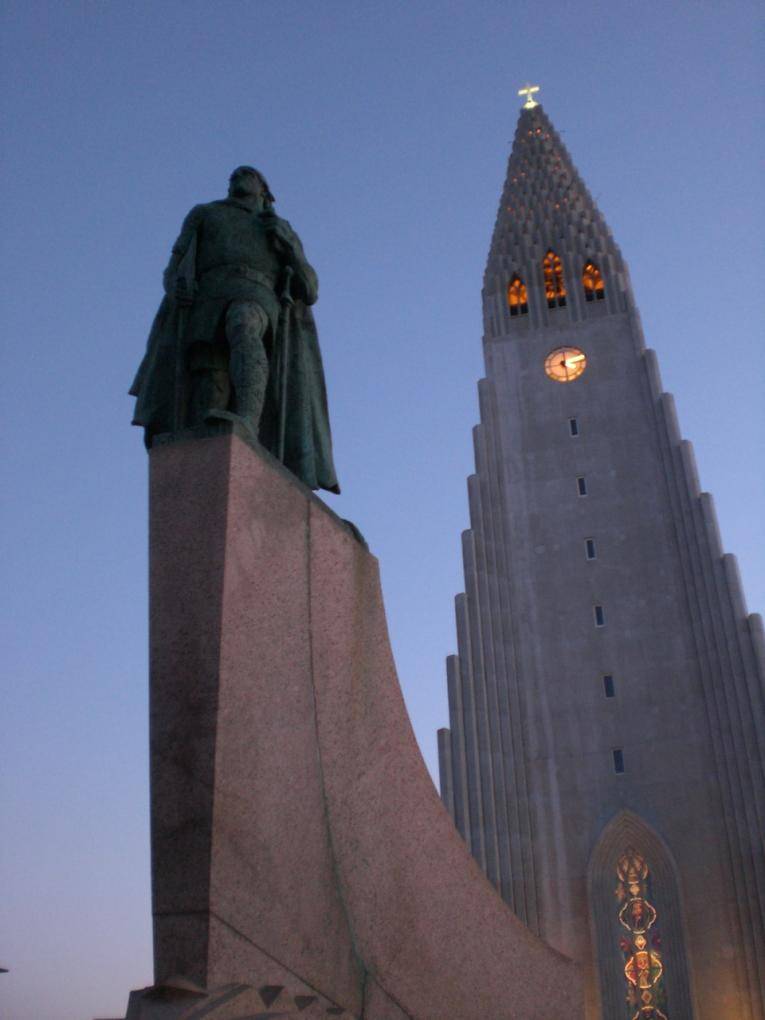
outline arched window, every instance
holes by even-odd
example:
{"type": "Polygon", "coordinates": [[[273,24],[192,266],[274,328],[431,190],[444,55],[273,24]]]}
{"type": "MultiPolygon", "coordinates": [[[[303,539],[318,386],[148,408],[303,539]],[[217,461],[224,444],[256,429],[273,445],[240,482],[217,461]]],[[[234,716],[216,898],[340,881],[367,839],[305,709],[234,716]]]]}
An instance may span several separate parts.
{"type": "Polygon", "coordinates": [[[545,289],[548,307],[565,306],[566,302],[566,291],[564,282],[562,261],[552,250],[548,250],[543,261],[543,265],[545,289]]]}
{"type": "Polygon", "coordinates": [[[650,826],[631,812],[623,811],[606,825],[593,852],[588,869],[588,884],[600,984],[603,1015],[609,1017],[623,1016],[649,1020],[692,1016],[692,1010],[684,940],[684,929],[676,867],[667,847],[650,826]]]}
{"type": "Polygon", "coordinates": [[[507,298],[511,316],[524,315],[528,313],[527,289],[520,277],[516,273],[511,280],[508,286],[507,294],[507,298]]]}
{"type": "Polygon", "coordinates": [[[597,265],[593,261],[588,261],[584,266],[582,274],[582,279],[586,301],[590,302],[594,300],[603,300],[605,295],[603,278],[597,265]]]}

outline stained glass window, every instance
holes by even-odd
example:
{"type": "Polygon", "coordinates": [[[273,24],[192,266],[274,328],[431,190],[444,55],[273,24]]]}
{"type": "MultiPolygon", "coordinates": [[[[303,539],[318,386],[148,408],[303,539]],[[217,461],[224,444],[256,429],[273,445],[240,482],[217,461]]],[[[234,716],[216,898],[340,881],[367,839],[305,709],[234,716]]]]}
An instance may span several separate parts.
{"type": "Polygon", "coordinates": [[[604,289],[604,282],[600,270],[594,262],[588,261],[583,268],[582,279],[586,301],[600,300],[604,299],[605,294],[604,289]]]}
{"type": "Polygon", "coordinates": [[[627,847],[619,858],[616,869],[618,881],[615,891],[617,902],[617,917],[622,930],[618,941],[624,960],[627,1013],[629,1020],[671,1020],[667,1011],[667,998],[663,980],[664,968],[658,924],[658,912],[652,902],[650,869],[645,858],[632,847],[627,847]]]}
{"type": "Polygon", "coordinates": [[[548,307],[564,306],[566,302],[566,291],[564,282],[562,260],[552,250],[548,250],[543,261],[543,267],[545,290],[548,307]]]}

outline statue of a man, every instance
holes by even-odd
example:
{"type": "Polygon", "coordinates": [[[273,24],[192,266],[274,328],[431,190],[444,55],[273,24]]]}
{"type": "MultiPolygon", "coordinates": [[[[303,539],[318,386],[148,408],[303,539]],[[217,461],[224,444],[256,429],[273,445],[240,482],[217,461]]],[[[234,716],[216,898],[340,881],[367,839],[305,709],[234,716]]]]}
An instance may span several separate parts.
{"type": "Polygon", "coordinates": [[[332,456],[325,383],[317,333],[310,307],[318,296],[318,279],[303,252],[302,244],[288,223],[273,212],[274,198],[263,175],[250,166],[240,166],[231,173],[228,198],[194,207],[186,217],[163,276],[165,293],[150,334],[146,353],[129,393],[137,397],[133,423],[144,427],[147,448],[160,433],[172,433],[223,418],[238,422],[310,488],[339,492],[332,456]]]}

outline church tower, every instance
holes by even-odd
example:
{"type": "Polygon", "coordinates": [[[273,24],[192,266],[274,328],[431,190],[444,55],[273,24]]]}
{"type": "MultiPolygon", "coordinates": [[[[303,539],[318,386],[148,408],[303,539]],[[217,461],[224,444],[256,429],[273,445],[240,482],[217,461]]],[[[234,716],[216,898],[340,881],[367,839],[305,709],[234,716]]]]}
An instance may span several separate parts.
{"type": "Polygon", "coordinates": [[[468,479],[470,527],[463,535],[465,591],[456,598],[458,653],[447,661],[450,728],[438,732],[442,796],[470,850],[512,909],[552,946],[581,963],[586,981],[586,1020],[764,1020],[765,929],[765,774],[765,648],[761,617],[746,614],[735,558],[722,552],[712,499],[700,490],[691,445],[680,436],[671,395],[663,393],[655,354],[646,348],[625,262],[604,220],[545,112],[526,90],[483,280],[485,376],[479,384],[481,422],[474,430],[476,472],[468,479]]]}

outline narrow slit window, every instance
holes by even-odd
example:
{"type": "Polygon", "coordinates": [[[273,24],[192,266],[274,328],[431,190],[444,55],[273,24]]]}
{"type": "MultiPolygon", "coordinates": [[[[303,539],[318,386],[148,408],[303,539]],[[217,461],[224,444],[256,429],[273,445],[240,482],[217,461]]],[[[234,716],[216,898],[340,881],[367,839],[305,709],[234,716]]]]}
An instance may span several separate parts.
{"type": "Polygon", "coordinates": [[[545,291],[548,307],[566,306],[566,291],[563,274],[563,267],[561,258],[551,250],[547,251],[543,261],[543,268],[545,291]]]}
{"type": "Polygon", "coordinates": [[[528,313],[528,308],[527,289],[521,278],[517,274],[513,276],[508,286],[507,295],[508,304],[511,316],[524,315],[528,313]]]}
{"type": "Polygon", "coordinates": [[[603,627],[605,624],[605,620],[604,607],[601,605],[594,605],[594,611],[595,627],[603,627]]]}
{"type": "Polygon", "coordinates": [[[577,476],[577,488],[579,496],[587,496],[587,488],[586,481],[584,476],[577,476]]]}
{"type": "Polygon", "coordinates": [[[623,749],[619,748],[615,748],[613,751],[613,764],[615,773],[620,774],[624,773],[625,770],[623,749]]]}
{"type": "Polygon", "coordinates": [[[576,418],[569,418],[569,428],[571,436],[579,436],[579,429],[578,422],[576,418]]]}
{"type": "Polygon", "coordinates": [[[603,277],[598,267],[593,261],[588,261],[584,266],[582,274],[582,280],[584,291],[586,301],[603,300],[605,295],[603,277]]]}
{"type": "Polygon", "coordinates": [[[612,675],[603,675],[603,681],[604,693],[606,698],[611,698],[615,697],[615,692],[614,679],[612,675]]]}
{"type": "Polygon", "coordinates": [[[588,537],[585,541],[585,551],[587,560],[594,560],[596,557],[595,544],[594,539],[588,537]]]}

